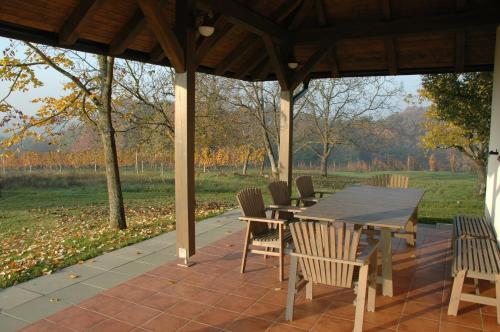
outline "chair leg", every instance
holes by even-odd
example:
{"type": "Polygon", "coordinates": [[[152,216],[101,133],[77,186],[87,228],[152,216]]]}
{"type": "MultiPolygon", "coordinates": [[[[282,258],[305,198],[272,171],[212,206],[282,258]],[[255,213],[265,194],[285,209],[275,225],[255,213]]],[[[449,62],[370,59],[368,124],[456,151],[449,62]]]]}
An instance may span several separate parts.
{"type": "Polygon", "coordinates": [[[309,281],[306,285],[306,299],[308,300],[312,300],[313,298],[313,285],[312,281],[309,281]]]}
{"type": "Polygon", "coordinates": [[[248,249],[250,238],[250,236],[251,222],[247,222],[247,226],[246,235],[245,239],[243,252],[242,259],[241,268],[240,273],[244,273],[246,264],[248,249]]]}
{"type": "Polygon", "coordinates": [[[462,289],[465,277],[465,271],[461,271],[459,272],[458,272],[454,279],[448,310],[448,315],[452,315],[455,316],[457,315],[462,289]]]}
{"type": "Polygon", "coordinates": [[[500,275],[496,275],[495,278],[496,300],[497,318],[497,324],[499,324],[500,326],[500,275]]]}
{"type": "Polygon", "coordinates": [[[356,304],[355,319],[353,332],[362,332],[363,320],[365,308],[365,303],[366,293],[368,274],[368,265],[363,265],[360,269],[358,288],[358,292],[356,300],[356,304]]]}
{"type": "Polygon", "coordinates": [[[288,322],[293,320],[293,314],[295,295],[296,291],[295,287],[297,278],[297,270],[298,260],[296,256],[291,256],[291,260],[289,272],[288,290],[287,297],[287,304],[285,314],[285,318],[288,322]]]}
{"type": "Polygon", "coordinates": [[[280,248],[279,249],[279,282],[283,281],[284,277],[284,241],[283,226],[279,225],[278,231],[279,235],[280,248]]]}
{"type": "Polygon", "coordinates": [[[375,253],[370,257],[369,274],[368,296],[367,305],[367,311],[372,312],[376,311],[375,310],[375,303],[377,284],[377,253],[375,253]]]}
{"type": "MultiPolygon", "coordinates": [[[[265,261],[267,259],[267,255],[265,254],[263,256],[265,261]]],[[[265,248],[266,253],[269,249],[269,247],[265,247],[265,248]]]]}

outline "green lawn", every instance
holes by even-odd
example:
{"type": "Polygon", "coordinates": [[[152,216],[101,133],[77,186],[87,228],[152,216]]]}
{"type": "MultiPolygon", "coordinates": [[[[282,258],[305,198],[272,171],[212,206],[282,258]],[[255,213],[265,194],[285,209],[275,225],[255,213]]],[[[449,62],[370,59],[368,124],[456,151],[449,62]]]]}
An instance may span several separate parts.
{"type": "MultiPolygon", "coordinates": [[[[66,171],[60,174],[39,172],[12,174],[3,179],[4,186],[0,200],[0,233],[1,241],[0,264],[0,287],[5,287],[103,253],[147,238],[174,229],[174,187],[173,174],[169,171],[162,178],[158,173],[148,172],[138,175],[132,172],[123,172],[122,179],[129,229],[118,232],[107,229],[107,202],[104,174],[91,171],[66,171]]],[[[426,189],[426,193],[419,209],[419,222],[431,223],[440,222],[450,222],[452,217],[457,214],[482,215],[484,201],[475,194],[475,176],[466,173],[430,172],[404,172],[410,179],[410,186],[426,189]]],[[[235,193],[244,187],[253,186],[262,188],[268,203],[269,197],[266,187],[270,179],[253,174],[242,176],[229,171],[196,173],[197,220],[218,214],[236,206],[235,193]]],[[[350,184],[364,182],[375,173],[342,172],[323,178],[312,172],[301,171],[300,174],[313,173],[316,188],[327,190],[338,190],[350,184]]]]}

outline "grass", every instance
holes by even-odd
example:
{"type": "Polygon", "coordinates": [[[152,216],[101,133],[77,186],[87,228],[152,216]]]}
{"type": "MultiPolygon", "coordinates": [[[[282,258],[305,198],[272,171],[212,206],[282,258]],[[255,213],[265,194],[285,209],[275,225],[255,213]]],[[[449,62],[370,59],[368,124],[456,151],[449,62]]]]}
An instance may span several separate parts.
{"type": "MultiPolygon", "coordinates": [[[[112,231],[107,226],[107,198],[104,175],[90,171],[68,171],[60,173],[35,172],[31,173],[12,173],[3,179],[4,187],[0,201],[0,287],[6,287],[101,254],[148,238],[175,229],[174,212],[174,181],[172,172],[168,172],[161,176],[157,173],[149,172],[138,174],[126,171],[122,172],[123,191],[129,228],[124,231],[112,231]]],[[[475,193],[475,176],[467,173],[429,172],[405,172],[410,178],[410,186],[427,190],[419,209],[419,223],[450,222],[452,217],[457,214],[482,215],[484,203],[475,193]]],[[[253,173],[243,176],[227,171],[196,173],[197,220],[221,213],[236,205],[235,195],[241,188],[252,186],[262,188],[266,201],[271,202],[266,187],[269,179],[253,173]]],[[[312,175],[317,189],[338,190],[350,184],[364,182],[376,173],[338,172],[322,179],[316,172],[300,171],[312,175]]]]}

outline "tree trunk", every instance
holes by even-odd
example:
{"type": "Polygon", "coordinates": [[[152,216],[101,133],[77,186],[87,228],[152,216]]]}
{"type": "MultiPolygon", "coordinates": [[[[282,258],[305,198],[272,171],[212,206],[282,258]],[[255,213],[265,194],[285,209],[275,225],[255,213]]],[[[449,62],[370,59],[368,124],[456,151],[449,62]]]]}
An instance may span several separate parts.
{"type": "Polygon", "coordinates": [[[243,175],[247,175],[247,171],[248,165],[250,158],[251,154],[251,150],[249,149],[246,154],[244,160],[242,172],[243,175]]]}
{"type": "Polygon", "coordinates": [[[321,174],[323,177],[327,177],[328,169],[328,157],[322,156],[320,159],[320,166],[321,174]]]}
{"type": "Polygon", "coordinates": [[[98,114],[98,126],[103,146],[109,205],[109,217],[110,227],[114,229],[127,229],[121,185],[115,138],[115,133],[112,122],[111,113],[111,101],[113,74],[114,57],[98,56],[99,61],[101,84],[101,105],[97,106],[98,114]]]}
{"type": "Polygon", "coordinates": [[[135,155],[135,168],[136,174],[139,174],[138,159],[138,153],[136,150],[135,155]]]}
{"type": "Polygon", "coordinates": [[[274,178],[278,178],[279,174],[278,169],[276,165],[276,159],[272,147],[269,135],[263,128],[263,136],[265,149],[270,163],[272,176],[274,178]]]}
{"type": "Polygon", "coordinates": [[[487,168],[486,164],[481,160],[475,160],[475,161],[477,168],[478,177],[477,182],[478,193],[480,196],[484,196],[486,191],[487,168]]]}

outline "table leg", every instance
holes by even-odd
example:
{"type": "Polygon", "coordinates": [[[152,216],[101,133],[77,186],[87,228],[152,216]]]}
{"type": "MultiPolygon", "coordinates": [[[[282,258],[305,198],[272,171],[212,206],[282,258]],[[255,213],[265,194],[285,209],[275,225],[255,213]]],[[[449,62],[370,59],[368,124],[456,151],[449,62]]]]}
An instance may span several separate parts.
{"type": "Polygon", "coordinates": [[[382,295],[393,297],[393,290],[392,267],[392,249],[391,230],[386,228],[381,228],[381,240],[380,246],[382,262],[382,295]]]}

